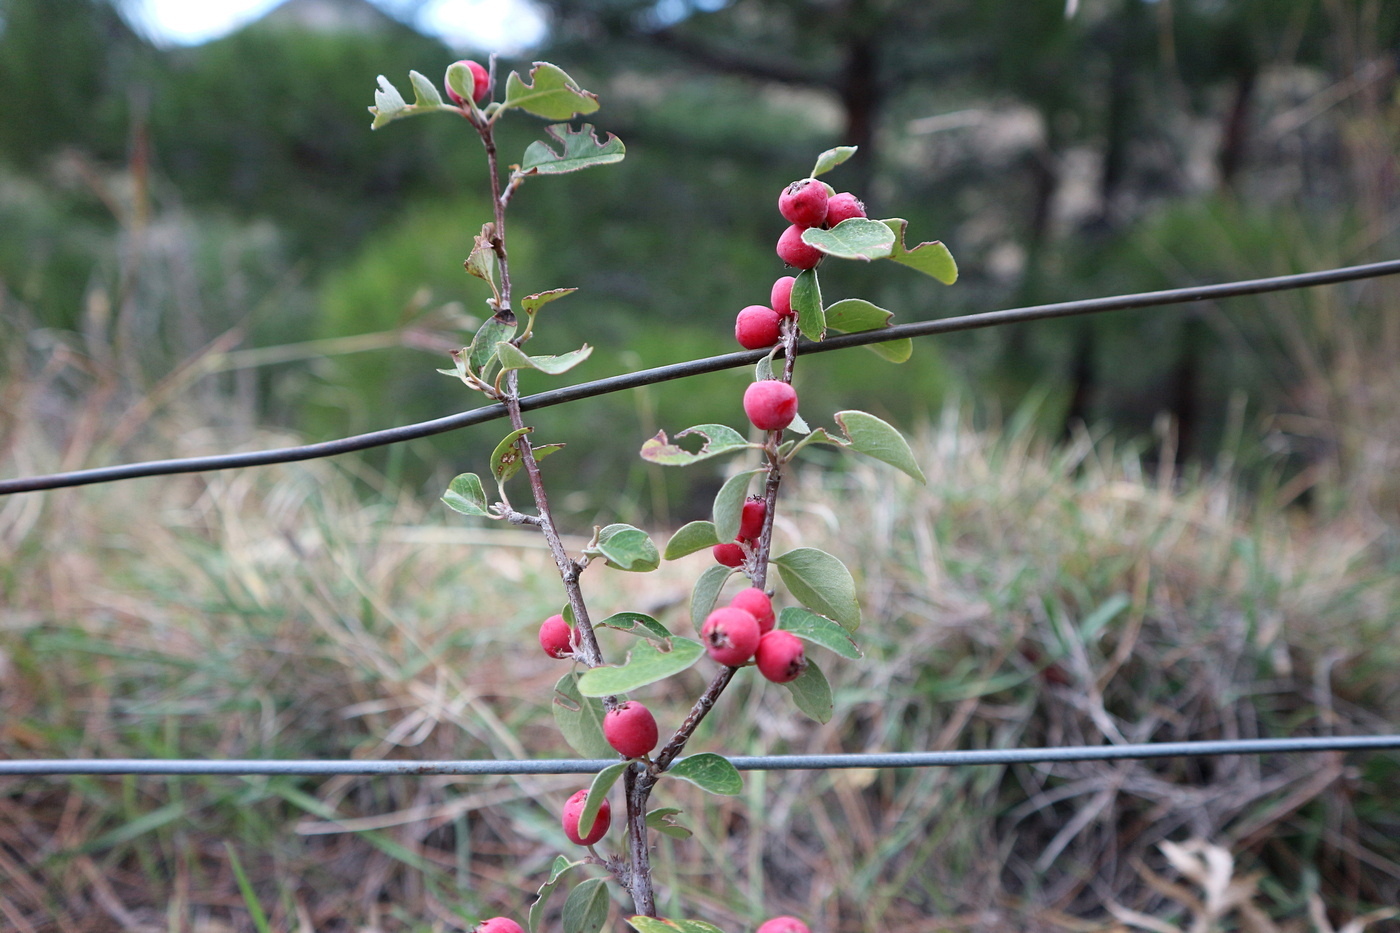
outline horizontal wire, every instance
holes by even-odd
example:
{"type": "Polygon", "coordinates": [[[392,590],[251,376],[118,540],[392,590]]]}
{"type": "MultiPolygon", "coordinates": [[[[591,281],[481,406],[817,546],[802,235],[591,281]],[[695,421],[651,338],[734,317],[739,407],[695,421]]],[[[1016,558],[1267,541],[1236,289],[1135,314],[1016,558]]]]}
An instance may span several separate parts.
{"type": "MultiPolygon", "coordinates": [[[[823,770],[858,768],[879,769],[1047,763],[1205,756],[1276,754],[1302,752],[1400,750],[1400,735],[1357,736],[1172,742],[1114,745],[892,753],[758,756],[735,756],[727,759],[740,771],[823,770]]],[[[0,760],[0,776],[113,775],[259,776],[418,775],[449,775],[592,774],[618,762],[613,759],[461,760],[436,761],[129,759],[0,760]]]]}
{"type": "MultiPolygon", "coordinates": [[[[1400,273],[1400,259],[1300,274],[1023,307],[906,324],[799,344],[799,355],[828,352],[867,344],[1067,316],[1144,308],[1319,286],[1400,273]]],[[[29,477],[0,480],[0,495],[80,486],[134,478],[276,464],[321,458],[423,438],[506,417],[505,405],[499,403],[423,422],[307,445],[202,457],[149,461],[29,477]]],[[[610,393],[752,364],[768,354],[766,350],[742,351],[648,369],[522,397],[521,410],[530,411],[610,393]]]]}

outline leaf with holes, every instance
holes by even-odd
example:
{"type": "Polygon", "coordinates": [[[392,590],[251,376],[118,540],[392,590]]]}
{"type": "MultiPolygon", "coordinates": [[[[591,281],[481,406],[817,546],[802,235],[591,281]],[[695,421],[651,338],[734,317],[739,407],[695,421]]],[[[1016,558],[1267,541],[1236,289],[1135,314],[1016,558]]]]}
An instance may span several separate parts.
{"type": "Polygon", "coordinates": [[[911,249],[905,247],[905,237],[908,221],[900,217],[880,221],[895,234],[894,246],[889,258],[932,277],[949,286],[957,280],[958,272],[956,263],[945,245],[940,241],[923,242],[911,249]]]}
{"type": "Polygon", "coordinates": [[[864,412],[848,410],[835,413],[834,418],[849,440],[851,449],[893,466],[924,485],[928,482],[918,464],[908,443],[897,429],[875,416],[864,412]]]}
{"type": "Polygon", "coordinates": [[[571,891],[563,907],[561,922],[564,933],[599,933],[606,924],[610,902],[604,878],[592,878],[582,882],[571,891]]]}
{"type": "Polygon", "coordinates": [[[487,507],[486,496],[480,479],[475,473],[464,473],[457,476],[452,480],[447,491],[441,498],[448,507],[462,514],[475,517],[491,517],[487,507]]]}
{"type": "Polygon", "coordinates": [[[844,220],[828,230],[816,227],[805,229],[802,234],[803,242],[834,258],[869,261],[877,259],[889,258],[892,254],[895,240],[894,231],[883,222],[859,217],[844,220]]]}
{"type": "Polygon", "coordinates": [[[580,88],[564,70],[548,62],[536,62],[529,75],[529,83],[513,70],[507,79],[505,99],[502,103],[502,109],[518,108],[540,117],[553,120],[568,120],[577,115],[595,112],[600,106],[597,96],[580,88]]]}
{"type": "Polygon", "coordinates": [[[712,522],[700,520],[688,523],[676,531],[669,540],[663,553],[664,560],[674,560],[721,543],[712,522]]]}
{"type": "Polygon", "coordinates": [[[776,627],[790,632],[803,640],[822,646],[848,659],[857,660],[864,656],[847,633],[846,629],[833,620],[798,607],[786,607],[780,611],[776,627]]]}
{"type": "Polygon", "coordinates": [[[834,619],[847,629],[853,631],[859,627],[861,618],[854,580],[845,565],[832,555],[815,548],[797,548],[773,559],[787,588],[799,602],[821,614],[834,619]]]}
{"type": "Polygon", "coordinates": [[[834,706],[832,692],[828,681],[816,663],[809,657],[802,673],[795,679],[781,685],[792,694],[795,703],[804,714],[822,724],[829,722],[832,716],[834,706]]]}
{"type": "Polygon", "coordinates": [[[676,439],[693,435],[706,439],[699,451],[692,453],[669,441],[665,432],[661,431],[654,437],[643,444],[640,455],[643,459],[656,464],[684,466],[717,456],[756,446],[749,443],[743,436],[728,426],[716,424],[704,424],[685,429],[677,434],[676,439]]]}
{"type": "Polygon", "coordinates": [[[678,673],[694,665],[704,653],[704,647],[699,642],[679,637],[674,637],[667,642],[642,641],[635,643],[622,666],[604,666],[591,669],[579,676],[578,689],[584,697],[603,697],[624,694],[678,673]]]}
{"type": "Polygon", "coordinates": [[[584,124],[576,131],[566,123],[552,125],[546,128],[546,133],[561,147],[557,150],[544,140],[533,141],[525,151],[520,168],[522,174],[563,174],[621,161],[625,156],[625,145],[613,134],[608,132],[606,140],[599,142],[592,124],[584,124]]]}
{"type": "Polygon", "coordinates": [[[608,565],[621,570],[635,572],[649,572],[659,567],[660,555],[655,545],[645,531],[626,524],[614,523],[601,529],[596,546],[586,549],[584,553],[592,557],[601,556],[607,560],[608,565]]]}
{"type": "Polygon", "coordinates": [[[724,757],[711,753],[701,753],[683,758],[673,763],[667,773],[694,784],[709,793],[726,796],[734,796],[742,792],[743,782],[738,770],[724,757]]]}
{"type": "Polygon", "coordinates": [[[559,375],[573,368],[588,359],[592,352],[592,347],[586,344],[577,350],[558,355],[529,356],[508,341],[502,341],[497,346],[497,354],[504,370],[533,369],[549,375],[559,375]]]}
{"type": "Polygon", "coordinates": [[[555,686],[552,708],[556,724],[570,747],[586,759],[610,759],[617,754],[606,740],[603,730],[605,708],[599,699],[583,696],[579,691],[577,683],[578,675],[571,671],[560,679],[555,686]]]}

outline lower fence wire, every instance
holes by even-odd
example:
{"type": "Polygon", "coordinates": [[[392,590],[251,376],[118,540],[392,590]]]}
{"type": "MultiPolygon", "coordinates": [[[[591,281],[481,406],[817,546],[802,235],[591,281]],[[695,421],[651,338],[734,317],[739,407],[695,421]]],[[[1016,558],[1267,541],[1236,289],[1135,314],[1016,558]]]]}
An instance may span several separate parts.
{"type": "MultiPolygon", "coordinates": [[[[1176,757],[1391,750],[1400,750],[1400,735],[1360,736],[1170,742],[1120,745],[892,753],[758,756],[737,756],[727,759],[740,771],[822,770],[852,768],[916,768],[979,765],[1029,764],[1176,757]]],[[[369,760],[50,759],[0,761],[0,776],[121,775],[247,776],[446,775],[591,774],[617,763],[617,759],[462,760],[450,761],[369,760]]]]}

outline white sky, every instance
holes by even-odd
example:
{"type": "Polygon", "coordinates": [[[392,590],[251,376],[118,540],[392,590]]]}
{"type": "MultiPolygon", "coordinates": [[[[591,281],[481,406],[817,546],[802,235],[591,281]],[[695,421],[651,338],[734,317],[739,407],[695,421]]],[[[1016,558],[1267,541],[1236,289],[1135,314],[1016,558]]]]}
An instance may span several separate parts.
{"type": "MultiPolygon", "coordinates": [[[[446,40],[449,45],[486,52],[517,53],[539,42],[545,31],[544,18],[528,0],[429,0],[419,18],[419,27],[446,40]]],[[[255,19],[279,4],[282,0],[135,0],[131,6],[133,17],[156,42],[186,45],[198,44],[224,35],[255,19]]]]}

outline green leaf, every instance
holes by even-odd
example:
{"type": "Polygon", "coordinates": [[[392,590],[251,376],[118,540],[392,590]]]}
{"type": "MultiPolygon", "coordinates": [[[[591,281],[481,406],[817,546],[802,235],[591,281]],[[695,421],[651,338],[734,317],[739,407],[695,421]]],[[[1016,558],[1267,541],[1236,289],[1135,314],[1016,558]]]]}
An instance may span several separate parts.
{"type": "Polygon", "coordinates": [[[626,633],[651,638],[669,639],[673,637],[671,632],[661,623],[653,617],[642,613],[625,611],[614,614],[599,622],[593,623],[595,629],[601,627],[611,628],[626,633]]]}
{"type": "Polygon", "coordinates": [[[791,292],[791,306],[798,316],[798,327],[801,334],[810,340],[820,341],[824,335],[826,327],[819,282],[815,268],[803,271],[797,276],[791,292]]]}
{"type": "Polygon", "coordinates": [[[700,642],[674,636],[669,642],[659,643],[648,640],[636,643],[622,666],[606,666],[590,669],[579,677],[578,690],[585,697],[603,697],[624,694],[678,673],[692,666],[705,652],[700,642]]]}
{"type": "Polygon", "coordinates": [[[519,306],[526,315],[533,317],[544,305],[578,291],[577,287],[566,287],[553,289],[528,296],[519,300],[519,306]]]}
{"type": "Polygon", "coordinates": [[[441,497],[443,502],[455,511],[469,516],[480,517],[492,517],[487,508],[487,499],[480,479],[475,473],[465,473],[457,475],[450,483],[447,492],[441,497]]]}
{"type": "Polygon", "coordinates": [[[833,701],[832,692],[828,681],[816,663],[808,656],[803,673],[793,680],[782,684],[792,695],[795,703],[804,714],[818,722],[824,724],[831,719],[833,712],[833,701]]]}
{"type": "Polygon", "coordinates": [[[370,108],[370,112],[375,115],[372,125],[372,129],[376,129],[400,116],[407,106],[402,96],[388,79],[380,74],[377,78],[378,88],[374,94],[376,105],[370,108]]]}
{"type": "Polygon", "coordinates": [[[788,631],[800,638],[831,650],[848,659],[857,660],[864,656],[842,626],[830,619],[798,607],[785,607],[778,614],[777,628],[788,631]]]}
{"type": "Polygon", "coordinates": [[[605,739],[602,726],[605,710],[603,703],[598,699],[584,697],[579,691],[577,683],[578,675],[571,671],[556,683],[552,706],[556,724],[570,747],[586,759],[607,759],[615,756],[616,752],[605,739]]]}
{"type": "Polygon", "coordinates": [[[679,839],[686,839],[693,835],[691,830],[675,822],[674,817],[682,811],[678,808],[659,808],[648,813],[646,819],[646,824],[649,828],[669,837],[679,839]]]}
{"type": "Polygon", "coordinates": [[[676,531],[666,545],[663,556],[667,560],[673,560],[721,543],[716,533],[713,523],[701,520],[688,523],[676,531]]]}
{"type": "Polygon", "coordinates": [[[666,773],[694,784],[709,793],[718,795],[733,796],[742,792],[743,786],[742,779],[737,769],[724,757],[711,753],[700,753],[677,760],[666,773]]]}
{"type": "Polygon", "coordinates": [[[738,570],[716,563],[703,572],[693,588],[690,605],[690,613],[693,626],[698,632],[701,628],[707,616],[713,611],[719,595],[728,578],[738,570]]]}
{"type": "MultiPolygon", "coordinates": [[[[825,309],[827,326],[831,330],[843,333],[853,333],[874,330],[889,326],[889,321],[893,314],[866,301],[858,299],[844,299],[825,309]]],[[[912,356],[913,344],[909,337],[866,346],[867,349],[892,362],[899,363],[905,362],[912,356]]]]}
{"type": "Polygon", "coordinates": [[[614,134],[608,133],[605,141],[598,141],[593,125],[585,124],[575,131],[569,124],[555,124],[546,128],[546,133],[562,146],[558,151],[542,140],[533,141],[525,151],[520,168],[523,174],[563,174],[621,161],[625,156],[625,146],[614,134]]]}
{"type": "Polygon", "coordinates": [[[558,855],[555,859],[549,876],[545,883],[539,888],[536,899],[529,908],[527,919],[528,930],[532,933],[543,933],[541,926],[545,906],[548,898],[558,886],[564,873],[583,862],[572,862],[562,855],[558,855]]]}
{"type": "Polygon", "coordinates": [[[914,457],[910,446],[897,429],[875,416],[864,412],[849,410],[835,413],[834,418],[851,443],[851,448],[897,468],[922,484],[926,484],[927,480],[914,457]]]}
{"type": "Polygon", "coordinates": [[[607,921],[610,902],[605,880],[601,878],[592,878],[582,882],[571,891],[565,902],[561,920],[564,933],[600,933],[607,921]]]}
{"type": "Polygon", "coordinates": [[[896,235],[893,230],[883,222],[864,218],[850,218],[829,229],[814,227],[803,230],[802,241],[828,255],[838,258],[868,261],[892,257],[896,235]]]}
{"type": "Polygon", "coordinates": [[[497,354],[504,370],[533,369],[551,375],[558,375],[564,373],[586,360],[591,354],[593,348],[586,344],[578,350],[559,355],[528,356],[508,341],[503,341],[497,344],[497,354]]]}
{"type": "Polygon", "coordinates": [[[498,483],[503,483],[515,475],[523,465],[523,456],[516,443],[520,438],[533,431],[533,427],[526,427],[510,432],[496,447],[491,458],[492,472],[498,483]]]}
{"type": "Polygon", "coordinates": [[[610,790],[617,780],[631,764],[631,760],[622,760],[604,768],[596,774],[588,790],[584,807],[580,812],[577,827],[580,836],[586,836],[594,824],[598,813],[610,790]]]}
{"type": "Polygon", "coordinates": [[[443,102],[434,84],[424,76],[416,71],[410,70],[409,75],[415,94],[415,106],[438,107],[442,106],[443,102]]]}
{"type": "Polygon", "coordinates": [[[832,555],[814,548],[797,548],[773,559],[787,588],[799,602],[821,614],[834,619],[847,629],[853,631],[859,627],[861,619],[854,580],[844,564],[832,555]]]}
{"type": "Polygon", "coordinates": [[[635,572],[649,572],[658,568],[661,559],[658,550],[645,531],[626,524],[616,523],[605,527],[600,531],[597,545],[584,551],[591,556],[603,556],[610,566],[621,570],[635,572]]]}
{"type": "Polygon", "coordinates": [[[445,75],[445,85],[458,95],[463,101],[475,101],[475,78],[469,67],[462,60],[449,65],[445,75]]]}
{"type": "Polygon", "coordinates": [[[737,474],[727,479],[717,494],[713,504],[714,532],[720,543],[735,540],[739,533],[743,507],[747,497],[748,487],[753,476],[763,470],[754,470],[737,474]]]}
{"type": "Polygon", "coordinates": [[[704,424],[685,429],[676,435],[676,440],[689,435],[697,435],[706,439],[699,451],[692,453],[668,441],[666,433],[662,430],[653,438],[643,444],[639,455],[646,461],[663,465],[685,466],[703,460],[755,446],[750,444],[743,436],[728,426],[715,424],[704,424]]]}
{"type": "Polygon", "coordinates": [[[719,928],[703,921],[691,920],[677,920],[647,917],[638,915],[628,918],[627,922],[639,933],[724,933],[719,928]]]}
{"type": "Polygon", "coordinates": [[[536,62],[530,72],[528,83],[512,70],[507,80],[505,97],[501,109],[518,108],[544,118],[554,120],[568,120],[577,115],[595,112],[600,105],[595,95],[580,88],[566,72],[551,63],[536,62]]]}
{"type": "Polygon", "coordinates": [[[911,249],[905,247],[905,237],[908,221],[900,217],[881,221],[895,234],[895,242],[889,258],[930,276],[947,285],[951,285],[957,280],[958,272],[956,263],[944,244],[940,241],[923,242],[911,249]]]}
{"type": "Polygon", "coordinates": [[[516,324],[503,322],[493,317],[486,320],[478,330],[468,351],[468,365],[472,372],[480,376],[484,371],[489,362],[495,358],[497,347],[501,341],[508,340],[515,335],[516,324]]]}
{"type": "Polygon", "coordinates": [[[841,146],[824,151],[818,157],[812,172],[812,178],[831,170],[851,158],[857,152],[858,146],[841,146]]]}
{"type": "MultiPolygon", "coordinates": [[[[491,284],[494,293],[498,293],[497,276],[499,257],[494,247],[495,231],[495,223],[488,223],[482,226],[481,232],[473,237],[473,246],[468,258],[464,263],[464,268],[471,274],[491,284]]],[[[494,340],[491,347],[494,349],[494,340]]]]}
{"type": "Polygon", "coordinates": [[[755,372],[754,381],[759,382],[779,378],[775,375],[773,367],[774,356],[777,351],[777,346],[773,351],[758,361],[755,366],[755,372]]]}

